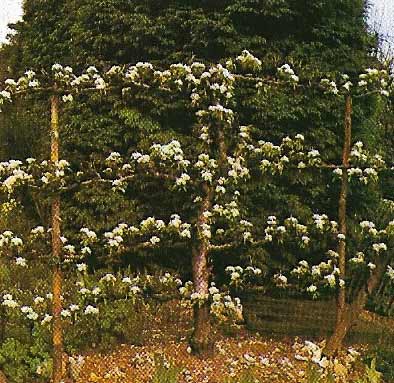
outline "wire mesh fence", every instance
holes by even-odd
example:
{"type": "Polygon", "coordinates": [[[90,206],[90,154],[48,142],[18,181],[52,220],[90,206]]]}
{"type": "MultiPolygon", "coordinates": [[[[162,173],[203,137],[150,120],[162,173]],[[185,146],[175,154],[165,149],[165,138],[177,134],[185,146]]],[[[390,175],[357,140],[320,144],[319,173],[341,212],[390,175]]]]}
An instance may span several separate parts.
{"type": "MultiPolygon", "coordinates": [[[[145,324],[137,330],[141,332],[134,337],[139,342],[123,343],[119,342],[107,350],[93,347],[80,353],[63,354],[63,383],[72,383],[106,382],[111,383],[170,383],[205,382],[210,383],[241,382],[304,382],[309,363],[303,356],[305,340],[313,341],[317,344],[331,335],[335,322],[335,300],[318,301],[297,299],[285,297],[270,297],[260,293],[250,292],[243,294],[244,314],[245,322],[239,328],[215,326],[212,336],[215,340],[215,351],[213,356],[208,358],[198,358],[192,354],[187,341],[192,331],[192,310],[175,300],[154,304],[154,315],[140,318],[145,324]]],[[[369,348],[391,349],[394,345],[394,320],[364,310],[358,321],[351,329],[346,340],[346,347],[351,346],[360,351],[369,348]]]]}

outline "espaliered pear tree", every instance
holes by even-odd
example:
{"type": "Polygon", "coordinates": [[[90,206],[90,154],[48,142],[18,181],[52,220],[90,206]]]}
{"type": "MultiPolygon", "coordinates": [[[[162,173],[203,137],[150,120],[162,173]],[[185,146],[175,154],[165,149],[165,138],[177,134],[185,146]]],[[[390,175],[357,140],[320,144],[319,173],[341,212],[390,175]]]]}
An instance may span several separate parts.
{"type": "MultiPolygon", "coordinates": [[[[53,156],[52,161],[39,163],[32,158],[25,163],[12,160],[2,164],[0,168],[3,190],[11,196],[22,184],[57,195],[74,190],[78,187],[88,187],[93,182],[103,182],[115,190],[124,191],[137,180],[155,179],[161,187],[181,196],[180,201],[189,201],[168,217],[148,217],[138,224],[121,223],[112,231],[104,234],[103,241],[112,255],[141,248],[154,248],[164,243],[168,246],[183,242],[190,245],[193,280],[193,290],[182,290],[192,300],[194,309],[194,331],[190,341],[195,354],[208,355],[213,352],[213,342],[209,314],[217,308],[216,288],[211,285],[213,274],[211,259],[214,253],[230,251],[237,248],[270,245],[274,240],[282,243],[291,238],[305,248],[310,243],[309,224],[321,235],[321,228],[335,243],[339,242],[338,253],[318,276],[323,282],[343,289],[346,276],[345,264],[347,256],[342,243],[347,240],[345,231],[346,205],[342,202],[346,191],[346,179],[343,175],[357,177],[363,182],[376,178],[381,162],[376,156],[372,159],[355,149],[363,163],[360,168],[344,160],[342,164],[325,164],[317,150],[305,149],[303,136],[285,137],[279,145],[262,140],[247,121],[240,121],[236,111],[234,89],[248,82],[257,93],[264,86],[277,86],[298,87],[299,79],[288,65],[280,67],[278,80],[260,78],[252,75],[260,70],[262,62],[245,50],[234,62],[229,61],[226,67],[219,64],[208,67],[198,62],[191,65],[173,64],[165,71],[155,70],[150,63],[139,63],[127,69],[117,66],[102,74],[93,66],[80,76],[74,75],[71,68],[55,64],[49,86],[36,79],[34,72],[29,71],[18,81],[6,80],[6,89],[0,93],[0,105],[12,100],[13,96],[31,91],[48,93],[57,101],[71,102],[82,92],[100,92],[105,94],[113,90],[121,91],[126,100],[141,91],[159,90],[165,94],[179,94],[189,100],[195,109],[196,121],[192,132],[196,144],[183,147],[177,139],[161,144],[154,144],[147,153],[135,152],[126,158],[115,152],[110,154],[99,170],[87,165],[82,171],[74,172],[68,162],[53,156]],[[342,174],[342,186],[340,209],[340,224],[324,215],[315,215],[305,226],[290,216],[281,226],[275,216],[270,218],[266,224],[253,225],[247,218],[247,211],[242,205],[242,194],[247,192],[248,182],[261,178],[261,171],[280,175],[285,169],[299,172],[306,168],[334,169],[335,174],[342,174]],[[236,74],[237,68],[242,69],[242,74],[236,74]]],[[[379,92],[386,98],[392,90],[392,79],[387,73],[370,71],[356,87],[346,78],[338,89],[336,82],[324,80],[317,86],[334,95],[348,94],[353,85],[357,92],[379,92]]],[[[60,231],[54,223],[52,230],[54,237],[52,253],[61,261],[71,259],[65,248],[58,253],[60,231]]],[[[54,318],[59,319],[61,289],[55,288],[54,293],[54,318]]],[[[372,250],[379,252],[385,249],[381,243],[372,243],[372,250]]],[[[279,273],[274,279],[282,284],[286,283],[285,277],[279,273]]],[[[52,210],[54,220],[59,221],[60,212],[57,208],[52,210]]],[[[348,154],[351,136],[347,135],[344,142],[348,154]]],[[[343,314],[343,303],[338,308],[339,319],[343,314]]],[[[52,116],[52,126],[57,125],[57,116],[52,116]]],[[[54,136],[58,138],[58,130],[52,129],[54,136]]]]}

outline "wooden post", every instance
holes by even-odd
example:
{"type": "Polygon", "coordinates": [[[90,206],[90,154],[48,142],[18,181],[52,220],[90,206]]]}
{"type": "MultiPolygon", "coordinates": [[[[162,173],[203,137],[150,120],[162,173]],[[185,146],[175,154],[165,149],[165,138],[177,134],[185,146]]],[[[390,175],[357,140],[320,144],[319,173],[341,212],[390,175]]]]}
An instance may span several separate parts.
{"type": "MultiPolygon", "coordinates": [[[[351,146],[352,111],[352,100],[350,95],[347,94],[345,104],[344,139],[342,158],[343,171],[342,176],[341,189],[340,193],[338,215],[339,232],[347,236],[347,210],[348,184],[348,176],[347,171],[349,167],[349,161],[351,146]]],[[[340,273],[339,277],[343,280],[345,280],[346,274],[346,237],[345,240],[341,240],[338,245],[339,263],[338,268],[339,266],[340,273]]],[[[346,303],[346,289],[344,285],[339,291],[338,300],[337,322],[341,320],[341,316],[343,315],[346,303]]]]}
{"type": "MultiPolygon", "coordinates": [[[[342,155],[342,177],[338,211],[338,228],[340,233],[345,235],[345,240],[340,240],[338,247],[338,257],[339,278],[345,281],[346,273],[346,257],[347,213],[347,201],[349,184],[347,171],[350,165],[349,162],[351,146],[352,126],[352,99],[350,95],[347,95],[345,102],[344,137],[344,141],[342,155]]],[[[326,352],[329,354],[336,352],[341,345],[344,337],[348,329],[348,317],[346,301],[346,287],[344,286],[340,288],[337,299],[336,316],[336,323],[334,332],[328,343],[326,352]]]]}
{"type": "MultiPolygon", "coordinates": [[[[53,383],[61,383],[63,372],[62,360],[63,352],[63,340],[61,315],[62,307],[61,295],[62,291],[61,251],[61,230],[60,225],[61,221],[60,214],[60,195],[55,195],[52,200],[51,210],[52,228],[52,255],[54,264],[53,275],[53,298],[52,307],[53,325],[52,329],[53,335],[53,372],[52,379],[53,383]]],[[[54,163],[59,161],[59,98],[55,93],[51,98],[51,161],[54,163]]]]}

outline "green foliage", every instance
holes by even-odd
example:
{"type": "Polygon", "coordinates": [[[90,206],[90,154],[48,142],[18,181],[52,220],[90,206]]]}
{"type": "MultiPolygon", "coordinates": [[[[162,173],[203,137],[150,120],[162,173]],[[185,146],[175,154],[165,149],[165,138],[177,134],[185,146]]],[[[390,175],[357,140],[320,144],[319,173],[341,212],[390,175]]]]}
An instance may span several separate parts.
{"type": "Polygon", "coordinates": [[[228,377],[224,379],[223,383],[255,383],[259,381],[253,369],[254,368],[248,368],[237,375],[233,377],[228,377]]]}
{"type": "Polygon", "coordinates": [[[325,372],[319,367],[314,363],[310,362],[308,365],[305,375],[305,383],[335,383],[335,379],[334,375],[330,372],[325,372]]]}
{"type": "Polygon", "coordinates": [[[168,63],[189,60],[194,57],[200,60],[214,61],[240,53],[245,48],[264,58],[266,69],[285,61],[308,64],[311,68],[319,67],[325,70],[334,66],[341,70],[367,64],[368,58],[365,53],[375,42],[373,37],[367,33],[365,24],[366,6],[364,0],[324,0],[311,4],[306,0],[273,0],[262,2],[247,0],[221,0],[214,3],[210,1],[182,0],[148,0],[126,1],[109,0],[43,1],[34,0],[24,3],[24,20],[15,26],[18,33],[13,39],[13,44],[23,51],[21,67],[48,67],[58,61],[76,66],[86,66],[96,62],[105,65],[138,61],[155,60],[168,63]]]}
{"type": "Polygon", "coordinates": [[[65,342],[67,349],[71,354],[92,348],[103,350],[109,350],[118,344],[123,343],[137,345],[142,345],[144,340],[144,330],[153,316],[153,312],[150,307],[149,303],[135,302],[131,300],[117,300],[110,303],[100,305],[100,317],[85,316],[79,320],[76,324],[70,324],[66,326],[65,337],[65,342]]]}
{"type": "Polygon", "coordinates": [[[171,362],[167,361],[162,355],[156,354],[154,358],[154,362],[156,367],[151,383],[177,383],[182,369],[176,366],[171,362]]]}
{"type": "Polygon", "coordinates": [[[371,362],[370,366],[366,365],[365,370],[365,375],[356,382],[358,383],[381,383],[382,373],[376,370],[376,360],[374,357],[371,362]]]}
{"type": "MultiPolygon", "coordinates": [[[[394,350],[390,349],[383,346],[371,351],[365,358],[366,366],[366,374],[376,378],[382,379],[388,382],[394,381],[394,350]],[[370,367],[367,367],[369,363],[370,367]]],[[[366,382],[371,382],[367,380],[366,382]]],[[[364,381],[361,382],[364,383],[364,381]]]]}
{"type": "Polygon", "coordinates": [[[23,343],[16,339],[12,338],[7,339],[0,345],[0,367],[5,374],[12,382],[19,383],[24,383],[39,379],[45,381],[50,377],[51,371],[51,356],[47,341],[42,338],[42,334],[38,332],[33,334],[31,342],[27,343],[23,343]]]}

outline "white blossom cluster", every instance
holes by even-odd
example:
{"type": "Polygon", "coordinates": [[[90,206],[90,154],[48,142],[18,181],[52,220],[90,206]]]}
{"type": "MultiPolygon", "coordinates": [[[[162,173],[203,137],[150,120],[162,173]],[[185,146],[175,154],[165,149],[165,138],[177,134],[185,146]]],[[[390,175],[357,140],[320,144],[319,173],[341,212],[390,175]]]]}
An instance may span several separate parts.
{"type": "Polygon", "coordinates": [[[319,343],[315,343],[310,341],[304,341],[304,343],[299,343],[297,340],[292,347],[296,351],[295,359],[301,361],[305,361],[310,363],[318,368],[320,378],[330,380],[335,383],[343,382],[348,380],[347,375],[350,371],[354,371],[355,364],[360,358],[360,353],[350,346],[341,358],[335,357],[330,358],[324,355],[325,341],[319,343]]]}
{"type": "Polygon", "coordinates": [[[371,93],[375,93],[380,94],[384,97],[389,97],[393,91],[393,76],[386,70],[381,70],[374,68],[367,68],[364,73],[360,73],[358,81],[351,81],[349,76],[346,74],[341,74],[337,80],[335,80],[324,78],[320,81],[320,85],[325,93],[335,95],[348,94],[352,91],[359,95],[371,93]]]}
{"type": "Polygon", "coordinates": [[[337,86],[336,82],[328,79],[322,79],[320,83],[321,87],[324,89],[325,93],[334,95],[338,95],[339,94],[339,90],[337,86]]]}
{"type": "MultiPolygon", "coordinates": [[[[350,159],[351,167],[347,169],[347,173],[350,179],[356,179],[365,185],[371,182],[377,182],[378,180],[379,172],[386,169],[386,164],[383,158],[378,154],[373,155],[368,151],[364,148],[364,144],[360,141],[357,141],[353,146],[350,153],[350,159]]],[[[333,171],[336,176],[341,177],[343,173],[343,169],[337,168],[333,171]]]]}
{"type": "Polygon", "coordinates": [[[1,233],[0,234],[0,248],[6,248],[10,249],[14,248],[17,249],[21,249],[23,245],[24,244],[22,239],[14,234],[12,231],[7,230],[1,233]]]}
{"type": "MultiPolygon", "coordinates": [[[[57,63],[52,66],[52,73],[48,74],[39,81],[35,72],[31,70],[26,71],[24,75],[17,80],[7,79],[4,83],[3,89],[0,89],[0,106],[10,102],[14,93],[34,91],[42,88],[41,81],[47,87],[55,86],[63,92],[62,98],[64,102],[72,102],[75,95],[85,90],[103,92],[113,88],[120,88],[125,95],[130,88],[137,87],[145,89],[152,88],[159,88],[174,92],[191,92],[191,101],[198,106],[200,99],[208,99],[207,92],[216,91],[228,98],[232,97],[232,88],[238,78],[237,75],[231,73],[228,68],[233,70],[237,67],[249,76],[262,68],[262,62],[245,49],[235,60],[236,65],[230,60],[226,63],[227,69],[219,64],[208,69],[204,64],[197,62],[187,65],[180,63],[170,65],[168,69],[162,71],[155,68],[150,62],[139,62],[127,68],[123,66],[114,66],[102,73],[94,66],[89,66],[81,75],[76,75],[71,67],[57,63]]],[[[368,68],[364,73],[360,74],[357,89],[359,93],[376,92],[385,97],[389,96],[393,90],[393,76],[386,70],[380,70],[373,68],[368,68]]],[[[331,94],[348,93],[352,88],[356,88],[347,75],[343,73],[337,82],[323,78],[320,84],[324,91],[331,94]]],[[[279,81],[295,85],[299,83],[299,78],[289,64],[284,64],[278,70],[279,81]]],[[[265,82],[265,78],[255,78],[257,87],[265,82]]]]}
{"type": "Polygon", "coordinates": [[[6,79],[4,83],[4,89],[0,91],[0,112],[1,110],[1,106],[7,103],[12,102],[12,94],[18,92],[32,90],[36,89],[40,87],[40,82],[37,80],[35,71],[29,70],[24,73],[25,74],[16,81],[13,79],[6,79]]]}
{"type": "Polygon", "coordinates": [[[9,194],[11,194],[15,188],[24,184],[28,182],[32,179],[32,176],[25,171],[22,166],[23,165],[22,161],[16,160],[8,160],[10,161],[0,163],[0,175],[1,185],[2,189],[6,191],[9,194]]]}
{"type": "Polygon", "coordinates": [[[106,159],[106,164],[110,166],[105,169],[103,178],[107,178],[112,175],[112,189],[124,192],[128,183],[132,180],[137,170],[141,173],[158,177],[168,178],[174,181],[175,188],[185,188],[187,184],[191,181],[191,176],[187,173],[190,166],[190,161],[186,159],[180,143],[178,140],[173,140],[166,144],[161,144],[157,143],[152,145],[148,154],[144,154],[137,151],[132,153],[129,159],[125,161],[119,153],[113,151],[106,159]]]}
{"type": "Polygon", "coordinates": [[[387,273],[386,273],[390,280],[393,281],[394,281],[394,270],[389,264],[387,267],[387,273]]]}
{"type": "Polygon", "coordinates": [[[284,80],[285,81],[290,83],[291,84],[296,84],[299,82],[299,78],[295,73],[293,69],[291,68],[289,64],[285,64],[278,68],[278,72],[279,78],[284,80]]]}
{"type": "Polygon", "coordinates": [[[223,122],[223,113],[231,115],[232,111],[228,110],[224,110],[231,101],[234,92],[235,76],[226,68],[219,64],[212,66],[207,70],[201,72],[200,77],[193,82],[194,86],[192,90],[191,97],[192,104],[197,107],[200,108],[201,112],[197,112],[197,115],[202,114],[204,110],[208,111],[211,106],[212,111],[217,113],[218,120],[223,122]]]}
{"type": "Polygon", "coordinates": [[[365,91],[374,91],[378,90],[382,96],[389,97],[391,92],[393,91],[393,80],[387,70],[379,70],[375,68],[367,68],[364,73],[360,74],[359,77],[358,87],[365,91]]]}
{"type": "Polygon", "coordinates": [[[251,266],[248,266],[244,268],[240,266],[226,266],[225,271],[229,276],[230,279],[229,284],[238,287],[256,279],[262,276],[262,270],[259,268],[251,266]]]}
{"type": "Polygon", "coordinates": [[[127,242],[130,242],[130,247],[137,246],[142,244],[146,247],[153,247],[159,244],[164,238],[175,237],[182,239],[190,239],[192,234],[191,229],[191,224],[182,221],[179,215],[173,214],[167,224],[162,220],[151,217],[142,220],[138,226],[131,226],[125,223],[121,223],[111,231],[104,234],[104,240],[107,247],[114,249],[120,249],[126,246],[127,242]]]}
{"type": "Polygon", "coordinates": [[[307,225],[301,224],[297,218],[293,217],[289,217],[283,220],[283,224],[280,223],[276,216],[271,215],[267,219],[267,226],[264,230],[264,241],[267,243],[272,243],[275,239],[278,243],[282,243],[287,240],[293,241],[294,239],[302,249],[309,246],[311,240],[309,232],[310,228],[308,229],[307,225]]]}
{"type": "Polygon", "coordinates": [[[243,50],[243,52],[236,58],[236,62],[238,65],[242,70],[250,73],[257,72],[262,68],[262,61],[253,55],[247,50],[243,50]]]}
{"type": "Polygon", "coordinates": [[[28,158],[25,163],[19,160],[8,160],[10,161],[0,163],[0,189],[11,195],[18,186],[29,185],[35,187],[44,188],[49,186],[56,189],[65,186],[67,182],[67,179],[71,172],[70,164],[65,160],[60,160],[54,163],[45,160],[39,163],[36,159],[28,158]]]}
{"type": "MultiPolygon", "coordinates": [[[[53,316],[47,313],[47,311],[51,306],[50,302],[48,303],[52,298],[52,294],[50,292],[46,297],[38,296],[33,297],[32,305],[22,305],[10,294],[4,294],[1,305],[15,313],[20,313],[25,318],[34,322],[41,324],[41,326],[46,326],[52,322],[53,316]]],[[[77,319],[78,314],[86,315],[99,314],[99,309],[91,305],[82,306],[75,304],[71,304],[61,311],[61,318],[64,320],[77,319]]]]}
{"type": "Polygon", "coordinates": [[[210,312],[218,321],[225,322],[231,320],[240,322],[244,316],[242,316],[243,308],[239,298],[233,298],[225,292],[221,292],[214,282],[212,282],[206,293],[196,292],[194,289],[192,282],[188,281],[183,286],[179,287],[179,291],[183,299],[190,301],[192,305],[202,305],[210,301],[210,312]]]}
{"type": "Polygon", "coordinates": [[[264,141],[259,141],[257,147],[248,146],[248,148],[253,150],[256,155],[261,158],[260,163],[260,168],[263,173],[281,174],[286,168],[299,169],[304,169],[308,167],[313,167],[321,165],[322,161],[319,151],[315,149],[307,150],[304,145],[304,135],[298,134],[293,138],[287,137],[283,138],[280,145],[274,145],[273,143],[264,141]]]}
{"type": "Polygon", "coordinates": [[[308,293],[315,297],[318,295],[318,291],[320,287],[324,287],[335,288],[337,285],[343,287],[345,282],[339,278],[339,269],[337,266],[337,259],[338,254],[334,250],[330,250],[326,253],[328,258],[327,262],[323,261],[316,265],[311,265],[305,260],[299,261],[298,265],[291,272],[291,276],[295,277],[300,282],[302,282],[303,289],[308,293]]]}
{"type": "MultiPolygon", "coordinates": [[[[373,222],[365,220],[360,222],[360,230],[359,235],[356,239],[357,245],[353,256],[349,257],[347,261],[350,267],[349,270],[350,275],[354,269],[356,273],[361,269],[367,272],[373,272],[381,260],[383,255],[389,250],[388,243],[393,238],[394,232],[394,221],[390,222],[385,229],[378,230],[373,222]]],[[[339,254],[333,250],[328,250],[326,254],[328,261],[323,261],[316,265],[311,265],[305,260],[300,261],[296,267],[291,271],[290,275],[296,278],[298,285],[305,291],[309,293],[313,296],[318,296],[320,288],[328,287],[332,288],[345,286],[345,281],[339,278],[340,272],[339,273],[338,262],[339,254]]],[[[335,234],[337,231],[337,223],[329,220],[326,215],[316,215],[314,217],[314,224],[317,232],[335,234]]],[[[343,241],[347,238],[340,232],[337,236],[337,241],[343,241]]],[[[394,275],[389,267],[386,274],[390,277],[394,275]]]]}

